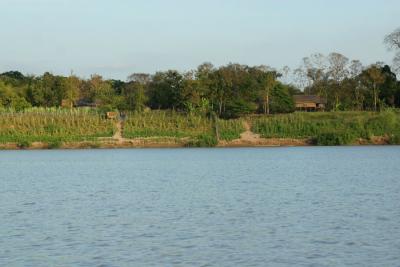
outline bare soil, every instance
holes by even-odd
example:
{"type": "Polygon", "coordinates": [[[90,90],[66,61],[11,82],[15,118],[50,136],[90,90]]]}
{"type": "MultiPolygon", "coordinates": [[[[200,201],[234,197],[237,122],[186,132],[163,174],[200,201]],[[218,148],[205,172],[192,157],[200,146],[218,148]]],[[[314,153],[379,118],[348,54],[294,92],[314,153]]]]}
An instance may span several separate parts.
{"type": "Polygon", "coordinates": [[[239,139],[237,139],[230,141],[222,141],[217,145],[220,147],[253,147],[284,146],[305,146],[310,145],[310,141],[307,139],[299,139],[277,138],[261,138],[259,134],[255,134],[255,133],[251,131],[251,126],[248,121],[244,121],[243,126],[246,131],[241,134],[239,139]]]}

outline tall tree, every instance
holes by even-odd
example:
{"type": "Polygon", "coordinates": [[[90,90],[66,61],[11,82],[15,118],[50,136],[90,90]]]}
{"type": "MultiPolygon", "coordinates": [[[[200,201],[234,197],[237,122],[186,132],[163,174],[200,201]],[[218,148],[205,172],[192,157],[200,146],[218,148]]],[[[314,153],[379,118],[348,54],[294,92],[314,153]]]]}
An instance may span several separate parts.
{"type": "Polygon", "coordinates": [[[263,78],[262,84],[263,84],[262,90],[260,91],[261,101],[262,99],[263,110],[264,114],[270,114],[270,101],[272,90],[278,81],[276,80],[277,76],[276,72],[274,72],[268,71],[270,72],[266,72],[263,78]]]}
{"type": "Polygon", "coordinates": [[[340,105],[340,98],[341,82],[347,77],[348,73],[347,65],[349,61],[349,59],[343,55],[339,53],[331,53],[328,58],[329,62],[329,70],[330,78],[333,80],[332,89],[334,97],[334,108],[335,110],[339,109],[340,105]]]}
{"type": "Polygon", "coordinates": [[[352,60],[349,67],[350,80],[349,81],[351,87],[353,91],[353,96],[354,96],[353,100],[354,104],[356,110],[362,110],[363,106],[364,96],[362,90],[363,92],[363,87],[361,82],[360,75],[363,71],[363,67],[362,63],[358,60],[352,60]]]}
{"type": "Polygon", "coordinates": [[[394,50],[396,54],[395,55],[393,62],[393,66],[396,73],[400,74],[400,28],[398,28],[391,33],[386,36],[384,41],[387,45],[389,49],[394,50]]]}
{"type": "Polygon", "coordinates": [[[79,99],[80,93],[80,87],[81,83],[80,79],[76,76],[72,74],[65,80],[66,85],[64,95],[64,99],[67,99],[69,103],[71,108],[72,108],[75,102],[79,99]]]}
{"type": "Polygon", "coordinates": [[[373,107],[374,111],[377,111],[378,104],[379,88],[384,82],[385,81],[385,77],[383,73],[382,72],[381,68],[375,65],[373,65],[364,71],[364,75],[366,82],[372,84],[371,88],[373,100],[373,107]]]}

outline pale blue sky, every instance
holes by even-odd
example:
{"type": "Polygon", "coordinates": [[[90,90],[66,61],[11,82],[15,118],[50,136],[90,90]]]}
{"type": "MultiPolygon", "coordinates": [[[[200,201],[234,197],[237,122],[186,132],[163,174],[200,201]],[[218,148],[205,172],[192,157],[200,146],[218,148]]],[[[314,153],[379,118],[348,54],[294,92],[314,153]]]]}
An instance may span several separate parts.
{"type": "Polygon", "coordinates": [[[88,77],[93,73],[115,78],[125,79],[128,74],[135,72],[151,72],[170,69],[189,70],[208,60],[217,66],[231,62],[235,62],[252,65],[264,64],[279,68],[285,65],[295,67],[299,65],[302,58],[315,52],[328,53],[334,51],[342,53],[352,59],[359,59],[365,64],[383,61],[390,63],[392,54],[387,51],[382,41],[385,35],[400,26],[400,0],[394,0],[196,0],[29,0],[0,0],[0,72],[11,70],[19,70],[25,73],[38,74],[48,71],[58,74],[67,74],[72,70],[81,77],[88,77]]]}

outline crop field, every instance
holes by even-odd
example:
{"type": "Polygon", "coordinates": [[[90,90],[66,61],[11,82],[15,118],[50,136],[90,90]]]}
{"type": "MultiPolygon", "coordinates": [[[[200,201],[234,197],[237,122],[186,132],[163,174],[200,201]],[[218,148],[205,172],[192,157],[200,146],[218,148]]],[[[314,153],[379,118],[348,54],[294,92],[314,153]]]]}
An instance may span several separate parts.
{"type": "Polygon", "coordinates": [[[369,112],[337,112],[315,113],[298,113],[281,115],[254,117],[252,119],[252,131],[260,134],[265,138],[313,138],[317,143],[323,144],[348,144],[354,142],[357,138],[369,139],[375,136],[397,136],[400,132],[400,115],[398,111],[388,110],[379,113],[369,112]],[[330,141],[325,139],[335,139],[337,142],[330,143],[330,141]]]}
{"type": "Polygon", "coordinates": [[[48,142],[88,141],[93,140],[99,137],[111,137],[115,130],[114,122],[106,119],[94,110],[88,109],[75,109],[37,108],[32,108],[21,112],[15,112],[7,110],[0,110],[0,143],[16,142],[17,143],[48,142]]]}

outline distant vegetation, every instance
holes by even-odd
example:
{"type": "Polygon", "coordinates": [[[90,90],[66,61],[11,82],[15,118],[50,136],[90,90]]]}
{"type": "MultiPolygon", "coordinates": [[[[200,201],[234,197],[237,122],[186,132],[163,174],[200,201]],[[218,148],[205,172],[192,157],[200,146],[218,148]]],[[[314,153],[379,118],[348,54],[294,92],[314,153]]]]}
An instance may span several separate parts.
{"type": "Polygon", "coordinates": [[[11,71],[0,74],[0,107],[9,108],[19,111],[31,107],[51,107],[96,106],[105,111],[114,109],[140,112],[149,108],[155,110],[170,110],[202,114],[216,114],[221,118],[236,118],[251,114],[265,114],[290,113],[294,111],[293,94],[317,95],[327,100],[327,111],[378,111],[388,107],[400,108],[400,84],[394,72],[400,71],[400,30],[396,30],[384,39],[388,47],[396,51],[393,67],[380,63],[364,66],[357,60],[351,60],[340,53],[331,53],[327,56],[317,53],[305,58],[299,67],[292,70],[287,67],[278,70],[264,65],[258,66],[251,66],[236,64],[215,67],[210,63],[204,63],[195,70],[184,72],[172,70],[151,74],[137,73],[130,75],[126,81],[116,80],[104,80],[100,75],[94,75],[85,80],[74,75],[64,77],[46,72],[41,76],[25,75],[17,71],[11,71]]]}
{"type": "Polygon", "coordinates": [[[115,121],[105,119],[105,111],[124,111],[128,116],[123,125],[123,138],[160,138],[185,139],[189,146],[215,146],[219,140],[230,141],[239,138],[244,129],[244,119],[251,125],[253,131],[267,138],[311,138],[315,144],[337,145],[354,143],[358,139],[369,140],[375,136],[386,136],[391,143],[400,143],[399,123],[400,85],[395,73],[400,71],[400,28],[387,36],[384,42],[397,53],[392,67],[379,63],[364,67],[359,60],[351,60],[337,52],[326,56],[317,53],[303,59],[302,65],[293,70],[286,67],[279,70],[266,66],[251,66],[236,64],[215,67],[210,63],[204,63],[195,70],[184,72],[172,70],[151,74],[137,73],[130,75],[126,81],[104,79],[96,74],[85,80],[74,75],[67,77],[52,74],[47,72],[40,76],[25,75],[17,71],[11,71],[0,74],[0,143],[16,142],[22,148],[36,141],[47,142],[50,147],[59,147],[61,142],[95,140],[99,137],[111,137],[117,129],[115,121]],[[294,113],[295,107],[293,98],[295,94],[316,95],[326,99],[326,113],[294,113]]]}

